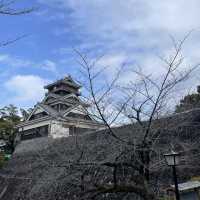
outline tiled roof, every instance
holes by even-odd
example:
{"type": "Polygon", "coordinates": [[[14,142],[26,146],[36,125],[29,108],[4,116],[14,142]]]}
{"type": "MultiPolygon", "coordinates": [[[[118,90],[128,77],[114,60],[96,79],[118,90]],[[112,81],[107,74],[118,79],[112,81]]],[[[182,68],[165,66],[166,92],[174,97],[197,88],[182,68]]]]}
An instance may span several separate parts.
{"type": "Polygon", "coordinates": [[[63,96],[58,95],[53,93],[49,93],[43,100],[42,103],[46,105],[47,104],[49,104],[59,102],[74,104],[74,103],[77,104],[77,101],[70,99],[72,98],[76,98],[80,104],[86,107],[87,107],[90,105],[88,104],[79,98],[75,95],[74,94],[70,94],[63,96]],[[49,103],[45,103],[48,98],[49,97],[53,97],[56,99],[51,101],[53,102],[49,103]]]}
{"type": "Polygon", "coordinates": [[[78,84],[70,77],[72,76],[67,76],[69,77],[66,77],[62,79],[56,81],[56,82],[49,84],[43,87],[46,89],[48,89],[48,88],[58,84],[63,83],[70,85],[74,87],[79,88],[82,86],[78,84]]]}
{"type": "Polygon", "coordinates": [[[49,106],[45,104],[40,103],[39,106],[43,108],[48,114],[49,112],[49,116],[50,115],[53,117],[59,117],[60,115],[60,113],[54,109],[49,106]]]}

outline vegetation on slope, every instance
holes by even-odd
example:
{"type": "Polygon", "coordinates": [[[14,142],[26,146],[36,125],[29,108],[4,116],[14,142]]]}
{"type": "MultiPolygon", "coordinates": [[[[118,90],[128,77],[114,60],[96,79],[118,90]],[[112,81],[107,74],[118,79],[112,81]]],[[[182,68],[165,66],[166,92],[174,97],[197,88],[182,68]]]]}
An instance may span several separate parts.
{"type": "Polygon", "coordinates": [[[177,113],[192,109],[196,108],[200,108],[200,87],[197,88],[199,88],[197,93],[189,94],[185,96],[184,97],[184,98],[180,100],[180,104],[176,106],[175,112],[177,113]]]}
{"type": "MultiPolygon", "coordinates": [[[[119,158],[121,161],[126,160],[132,150],[112,137],[104,131],[93,133],[84,136],[63,138],[54,140],[50,138],[40,138],[22,142],[16,149],[12,159],[9,162],[7,167],[0,173],[1,177],[2,185],[7,186],[7,190],[2,199],[6,199],[15,200],[20,199],[25,200],[56,200],[54,199],[64,200],[91,199],[88,188],[92,190],[95,184],[112,182],[112,169],[98,165],[100,165],[112,163],[122,150],[126,151],[125,155],[119,158]],[[88,166],[83,163],[95,164],[88,166]]],[[[199,128],[200,110],[194,110],[183,115],[179,114],[172,117],[166,118],[159,122],[154,124],[154,128],[158,131],[160,136],[154,145],[154,159],[150,166],[151,177],[155,177],[151,180],[152,190],[156,188],[158,196],[162,196],[164,187],[171,183],[171,172],[165,163],[162,154],[166,152],[171,144],[179,151],[184,152],[182,160],[182,165],[178,168],[180,176],[178,181],[181,181],[200,174],[198,154],[199,154],[199,146],[198,142],[200,138],[199,134],[200,126],[199,128]]],[[[141,136],[137,125],[131,125],[118,128],[116,130],[117,135],[121,138],[127,141],[133,141],[140,140],[141,136]]],[[[122,182],[126,180],[134,181],[139,177],[135,170],[131,169],[127,171],[120,167],[117,172],[118,179],[122,182]]],[[[121,199],[124,194],[119,192],[118,193],[106,195],[100,195],[95,199],[121,199]]],[[[126,199],[134,199],[135,195],[128,193],[126,199]]],[[[137,166],[136,160],[132,157],[133,166],[137,166]]]]}

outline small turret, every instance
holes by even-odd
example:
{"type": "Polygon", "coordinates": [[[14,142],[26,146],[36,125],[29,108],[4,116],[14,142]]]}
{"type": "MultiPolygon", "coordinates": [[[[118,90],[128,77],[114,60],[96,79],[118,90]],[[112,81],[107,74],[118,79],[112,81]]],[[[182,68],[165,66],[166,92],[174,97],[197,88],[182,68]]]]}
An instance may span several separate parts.
{"type": "Polygon", "coordinates": [[[56,82],[53,83],[45,86],[45,87],[43,88],[48,89],[48,93],[53,93],[58,94],[63,96],[69,94],[74,94],[78,96],[80,95],[79,89],[82,87],[74,81],[71,77],[72,76],[68,76],[64,78],[56,81],[56,82]]]}

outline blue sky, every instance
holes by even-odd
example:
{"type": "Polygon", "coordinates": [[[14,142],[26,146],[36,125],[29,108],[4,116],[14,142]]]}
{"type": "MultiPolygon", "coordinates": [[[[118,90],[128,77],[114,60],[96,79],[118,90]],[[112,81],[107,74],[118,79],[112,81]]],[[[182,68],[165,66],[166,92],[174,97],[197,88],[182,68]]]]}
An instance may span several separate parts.
{"type": "MultiPolygon", "coordinates": [[[[182,38],[188,31],[194,29],[194,32],[187,42],[185,46],[184,52],[187,56],[187,62],[193,64],[199,62],[200,52],[200,24],[199,20],[200,16],[199,10],[200,6],[200,0],[194,0],[187,1],[183,0],[167,0],[163,1],[157,0],[80,0],[31,0],[27,1],[19,0],[17,4],[18,7],[29,7],[34,6],[39,8],[31,14],[19,16],[0,16],[1,29],[0,34],[0,41],[4,41],[18,37],[27,33],[28,36],[11,45],[0,48],[0,88],[1,92],[0,107],[12,103],[18,106],[27,108],[34,105],[38,100],[39,102],[44,94],[43,85],[51,81],[62,77],[67,74],[70,74],[77,79],[80,79],[79,66],[77,62],[77,56],[73,49],[75,48],[86,54],[92,59],[104,55],[100,61],[100,65],[109,65],[107,76],[112,76],[116,68],[124,63],[131,66],[138,65],[142,66],[148,73],[156,73],[158,76],[160,72],[160,62],[157,57],[168,53],[172,45],[168,36],[171,35],[178,39],[182,38]]],[[[197,73],[188,84],[189,88],[200,83],[198,73],[197,73]]],[[[131,74],[127,74],[122,81],[127,82],[133,78],[131,74]]]]}

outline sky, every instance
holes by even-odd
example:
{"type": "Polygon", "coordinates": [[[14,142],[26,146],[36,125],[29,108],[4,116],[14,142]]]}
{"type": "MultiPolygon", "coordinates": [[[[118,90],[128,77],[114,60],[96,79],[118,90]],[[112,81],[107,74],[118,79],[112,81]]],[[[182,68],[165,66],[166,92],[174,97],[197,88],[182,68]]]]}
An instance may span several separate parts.
{"type": "MultiPolygon", "coordinates": [[[[31,0],[27,1],[19,0],[16,5],[16,8],[23,8],[36,7],[35,11],[29,14],[18,16],[6,16],[0,15],[0,22],[1,26],[0,37],[0,43],[6,41],[25,35],[27,36],[12,44],[0,48],[0,88],[1,92],[0,105],[1,107],[12,103],[19,107],[28,108],[41,100],[45,93],[43,86],[48,83],[69,74],[77,80],[81,77],[79,71],[80,67],[77,61],[77,55],[74,50],[74,48],[85,54],[92,60],[101,56],[100,65],[109,65],[107,76],[112,76],[115,69],[123,64],[133,67],[140,65],[148,73],[160,74],[160,61],[157,56],[163,56],[170,52],[172,45],[170,38],[171,35],[178,41],[184,37],[189,31],[194,30],[184,45],[184,54],[188,63],[192,65],[200,62],[200,11],[200,0],[192,0],[188,1],[182,0],[167,0],[163,1],[159,0],[89,0],[31,0]]],[[[187,84],[188,89],[200,84],[199,73],[195,73],[192,78],[187,84]]],[[[130,72],[123,79],[124,82],[128,82],[134,78],[130,72]]]]}

